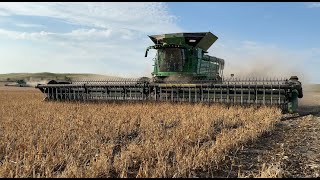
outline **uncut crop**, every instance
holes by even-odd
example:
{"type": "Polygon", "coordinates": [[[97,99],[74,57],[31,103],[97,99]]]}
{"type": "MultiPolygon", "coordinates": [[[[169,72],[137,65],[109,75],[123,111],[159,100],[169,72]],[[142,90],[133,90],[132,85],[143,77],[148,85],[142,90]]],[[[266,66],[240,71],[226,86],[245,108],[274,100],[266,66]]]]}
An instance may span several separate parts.
{"type": "Polygon", "coordinates": [[[103,103],[99,104],[87,103],[49,102],[42,101],[43,97],[38,91],[16,91],[0,90],[0,177],[196,177],[215,177],[214,173],[220,166],[229,151],[259,137],[263,133],[271,130],[281,113],[277,108],[248,108],[232,107],[228,108],[221,105],[210,106],[202,104],[140,103],[103,103]]]}

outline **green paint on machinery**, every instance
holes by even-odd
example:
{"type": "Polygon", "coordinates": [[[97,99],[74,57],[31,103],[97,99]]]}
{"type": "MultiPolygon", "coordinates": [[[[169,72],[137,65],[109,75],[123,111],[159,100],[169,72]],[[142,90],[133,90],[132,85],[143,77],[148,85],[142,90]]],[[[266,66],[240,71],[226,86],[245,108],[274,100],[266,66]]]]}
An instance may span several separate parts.
{"type": "Polygon", "coordinates": [[[198,32],[194,33],[175,33],[156,35],[150,35],[149,37],[155,44],[146,48],[145,57],[147,57],[150,50],[156,50],[156,55],[154,58],[154,67],[151,79],[146,77],[134,79],[123,78],[103,80],[94,80],[62,81],[52,80],[45,84],[39,84],[35,87],[45,94],[45,100],[90,101],[160,101],[183,102],[195,103],[199,102],[211,104],[216,103],[221,103],[229,105],[253,106],[276,106],[280,108],[285,112],[293,113],[297,111],[298,107],[298,98],[303,98],[302,86],[297,76],[291,76],[288,80],[287,78],[279,79],[260,79],[250,78],[244,79],[228,78],[224,78],[223,73],[225,61],[220,58],[208,55],[208,50],[218,38],[210,32],[198,32]]]}
{"type": "Polygon", "coordinates": [[[186,78],[194,80],[210,80],[221,81],[222,74],[224,66],[224,60],[216,57],[207,55],[207,51],[209,48],[218,38],[210,32],[202,32],[198,33],[176,33],[159,35],[155,35],[149,36],[155,45],[148,47],[146,51],[145,57],[147,57],[148,51],[152,49],[158,50],[155,59],[154,70],[152,73],[154,80],[160,82],[171,76],[175,76],[177,79],[186,78]]]}

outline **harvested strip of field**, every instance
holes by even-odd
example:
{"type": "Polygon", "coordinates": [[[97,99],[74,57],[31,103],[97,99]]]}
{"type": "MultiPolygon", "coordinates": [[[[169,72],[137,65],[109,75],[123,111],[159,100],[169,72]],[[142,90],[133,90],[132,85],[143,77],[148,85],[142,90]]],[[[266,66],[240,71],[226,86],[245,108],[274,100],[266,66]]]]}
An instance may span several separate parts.
{"type": "Polygon", "coordinates": [[[264,133],[272,130],[276,122],[281,116],[281,112],[275,108],[258,108],[260,109],[233,107],[229,108],[219,105],[211,106],[200,104],[194,105],[188,104],[152,103],[112,103],[94,104],[59,102],[42,102],[43,95],[36,91],[10,91],[0,90],[0,177],[7,177],[216,177],[216,172],[230,150],[240,147],[249,141],[253,141],[264,133]]]}

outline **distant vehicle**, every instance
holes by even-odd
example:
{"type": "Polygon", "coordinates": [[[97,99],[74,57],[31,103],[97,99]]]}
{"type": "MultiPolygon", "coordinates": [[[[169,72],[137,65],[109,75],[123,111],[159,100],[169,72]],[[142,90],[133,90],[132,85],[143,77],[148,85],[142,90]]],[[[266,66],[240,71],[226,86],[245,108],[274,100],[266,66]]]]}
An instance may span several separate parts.
{"type": "Polygon", "coordinates": [[[17,80],[16,82],[5,84],[5,86],[9,86],[22,87],[30,87],[26,82],[25,80],[17,80]]]}

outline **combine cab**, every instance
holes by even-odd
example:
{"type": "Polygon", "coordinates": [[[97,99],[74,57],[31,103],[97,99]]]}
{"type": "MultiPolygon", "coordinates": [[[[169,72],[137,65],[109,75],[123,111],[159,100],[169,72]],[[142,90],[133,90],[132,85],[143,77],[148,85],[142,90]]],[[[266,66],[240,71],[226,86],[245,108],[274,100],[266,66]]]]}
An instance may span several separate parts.
{"type": "Polygon", "coordinates": [[[263,105],[280,107],[285,112],[294,113],[298,106],[298,98],[303,98],[302,87],[296,76],[293,76],[288,79],[248,79],[238,80],[234,78],[227,79],[223,78],[224,60],[217,57],[207,55],[207,50],[218,38],[210,32],[202,32],[198,33],[178,33],[148,36],[155,44],[147,48],[145,54],[146,58],[149,50],[157,50],[154,67],[151,79],[146,77],[135,79],[127,79],[123,78],[100,81],[67,81],[59,82],[53,80],[46,84],[39,84],[35,87],[38,88],[46,95],[46,99],[51,100],[101,101],[108,101],[112,100],[123,101],[160,101],[191,102],[222,103],[232,105],[254,105],[259,106],[263,105]]]}
{"type": "Polygon", "coordinates": [[[213,56],[210,56],[206,54],[209,47],[217,40],[216,36],[209,32],[207,33],[181,33],[171,34],[157,35],[149,36],[151,40],[156,44],[147,48],[145,56],[147,56],[147,52],[151,49],[157,50],[157,55],[155,58],[154,70],[152,74],[155,82],[162,82],[166,79],[170,77],[174,77],[174,80],[184,81],[185,80],[207,80],[216,81],[216,83],[221,82],[222,78],[222,74],[224,66],[224,60],[213,56]]]}

